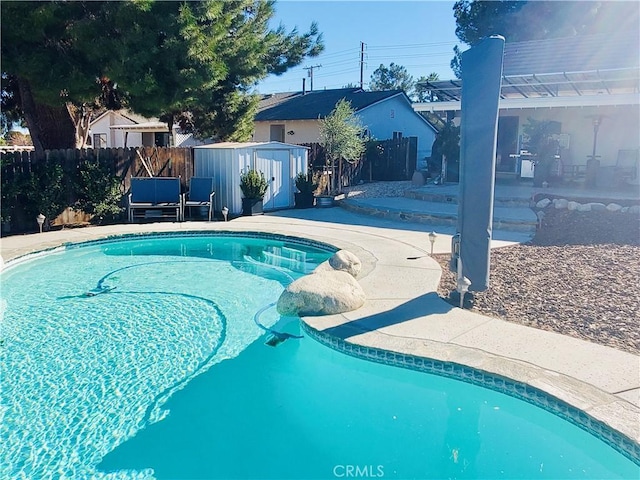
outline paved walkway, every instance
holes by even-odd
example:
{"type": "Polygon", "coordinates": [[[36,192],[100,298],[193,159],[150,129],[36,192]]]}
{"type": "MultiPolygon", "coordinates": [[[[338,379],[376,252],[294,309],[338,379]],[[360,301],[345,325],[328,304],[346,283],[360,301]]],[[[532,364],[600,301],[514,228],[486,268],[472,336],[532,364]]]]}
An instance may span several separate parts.
{"type": "MultiPolygon", "coordinates": [[[[357,344],[458,363],[527,383],[587,412],[635,441],[640,443],[640,356],[574,338],[510,323],[453,307],[439,298],[435,293],[441,272],[439,265],[429,257],[428,226],[398,222],[362,216],[337,208],[324,209],[290,210],[257,217],[244,217],[228,222],[196,222],[106,226],[74,229],[23,236],[8,237],[1,240],[0,249],[4,261],[32,252],[72,242],[78,242],[127,233],[181,231],[260,231],[305,237],[333,244],[356,253],[364,263],[359,281],[367,295],[367,302],[361,309],[341,315],[303,318],[310,326],[357,344]]],[[[437,237],[433,252],[449,252],[451,231],[436,227],[437,237]]],[[[522,240],[521,233],[497,232],[501,240],[493,243],[499,246],[522,240]]]]}

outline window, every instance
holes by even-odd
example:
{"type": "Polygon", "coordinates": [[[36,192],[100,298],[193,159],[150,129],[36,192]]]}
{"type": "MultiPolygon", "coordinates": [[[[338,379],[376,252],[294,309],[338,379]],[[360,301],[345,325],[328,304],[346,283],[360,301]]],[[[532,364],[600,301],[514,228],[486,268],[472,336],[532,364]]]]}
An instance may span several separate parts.
{"type": "Polygon", "coordinates": [[[167,133],[160,132],[156,132],[154,136],[154,145],[160,147],[168,147],[169,145],[169,134],[167,133]]]}
{"type": "Polygon", "coordinates": [[[281,124],[273,124],[275,125],[270,125],[270,141],[275,141],[284,143],[285,137],[285,125],[281,124]]]}
{"type": "Polygon", "coordinates": [[[107,137],[106,133],[102,134],[94,134],[93,137],[93,148],[107,148],[107,137]]]}

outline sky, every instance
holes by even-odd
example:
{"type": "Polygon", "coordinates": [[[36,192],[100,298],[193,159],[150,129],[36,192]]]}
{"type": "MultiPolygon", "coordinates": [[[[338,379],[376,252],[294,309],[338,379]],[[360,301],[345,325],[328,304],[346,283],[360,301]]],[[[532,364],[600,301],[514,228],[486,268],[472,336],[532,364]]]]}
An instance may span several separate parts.
{"type": "Polygon", "coordinates": [[[455,37],[455,21],[452,9],[454,2],[437,0],[399,1],[377,1],[373,0],[343,1],[278,0],[275,5],[276,12],[272,20],[274,29],[281,22],[289,32],[296,26],[300,33],[307,32],[313,20],[318,23],[319,30],[323,35],[325,50],[320,56],[307,59],[300,65],[279,76],[272,75],[257,85],[259,93],[270,93],[302,90],[302,78],[307,77],[306,88],[310,89],[307,67],[322,65],[313,69],[313,90],[340,88],[350,83],[360,85],[360,41],[365,43],[365,63],[363,77],[366,89],[373,71],[382,64],[388,67],[391,62],[405,66],[414,79],[437,72],[441,81],[456,78],[449,67],[454,45],[460,45],[462,50],[468,48],[455,37]]]}

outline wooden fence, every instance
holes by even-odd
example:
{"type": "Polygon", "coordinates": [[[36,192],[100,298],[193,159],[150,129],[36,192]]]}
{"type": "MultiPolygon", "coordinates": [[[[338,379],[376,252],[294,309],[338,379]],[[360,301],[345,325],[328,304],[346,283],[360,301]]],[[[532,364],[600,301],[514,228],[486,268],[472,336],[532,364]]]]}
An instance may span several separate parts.
{"type": "Polygon", "coordinates": [[[366,160],[368,164],[370,173],[370,179],[382,181],[405,180],[410,180],[417,166],[417,137],[404,137],[398,136],[392,139],[380,141],[372,141],[367,144],[366,160]]]}
{"type": "MultiPolygon", "coordinates": [[[[417,162],[417,137],[404,137],[398,136],[391,139],[379,141],[370,141],[366,143],[366,149],[361,159],[353,163],[343,162],[340,170],[337,164],[331,174],[340,176],[339,185],[345,187],[361,182],[374,181],[410,180],[416,168],[417,162]]],[[[327,163],[325,149],[318,143],[301,144],[309,148],[309,164],[314,171],[325,172],[330,168],[327,163]]]]}
{"type": "MultiPolygon", "coordinates": [[[[2,192],[3,217],[10,215],[11,219],[10,227],[12,231],[28,231],[33,229],[33,212],[28,200],[22,194],[10,192],[12,184],[29,178],[42,180],[42,166],[49,164],[59,164],[62,168],[61,185],[39,185],[40,189],[59,188],[63,190],[62,195],[68,208],[53,223],[69,224],[86,221],[86,215],[71,208],[77,200],[74,181],[84,163],[99,162],[106,165],[121,181],[123,197],[129,193],[131,177],[146,176],[180,177],[184,192],[193,173],[193,151],[189,148],[138,147],[137,148],[47,150],[43,159],[38,159],[33,151],[2,152],[1,157],[3,194],[2,192]]],[[[6,223],[2,229],[8,229],[6,223]]]]}
{"type": "MultiPolygon", "coordinates": [[[[37,159],[33,151],[2,152],[0,156],[2,163],[2,203],[3,231],[10,227],[13,232],[33,231],[36,212],[35,202],[11,187],[15,183],[23,182],[26,177],[40,182],[34,191],[47,193],[47,189],[57,189],[66,207],[65,211],[54,220],[52,224],[71,224],[88,220],[86,215],[72,208],[77,201],[75,181],[83,164],[90,162],[104,163],[121,181],[123,198],[129,193],[131,177],[146,176],[180,177],[183,192],[194,173],[193,150],[189,148],[138,147],[138,148],[91,149],[79,150],[75,149],[46,151],[44,159],[37,159]],[[62,176],[47,183],[47,177],[42,175],[43,165],[56,164],[62,167],[62,176]],[[7,226],[5,218],[11,216],[11,222],[7,226]]],[[[384,181],[410,179],[416,166],[417,152],[417,139],[413,137],[398,137],[389,140],[368,142],[365,155],[355,163],[342,162],[341,166],[336,165],[331,173],[339,178],[337,185],[344,187],[363,181],[379,180],[384,181]]],[[[304,145],[309,147],[309,165],[316,171],[328,173],[325,151],[319,143],[304,145]]]]}

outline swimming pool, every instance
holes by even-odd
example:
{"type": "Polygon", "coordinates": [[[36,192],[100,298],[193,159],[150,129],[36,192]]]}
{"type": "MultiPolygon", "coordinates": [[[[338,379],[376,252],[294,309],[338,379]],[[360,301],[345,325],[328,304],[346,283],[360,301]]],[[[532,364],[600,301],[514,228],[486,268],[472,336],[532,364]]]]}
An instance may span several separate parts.
{"type": "Polygon", "coordinates": [[[2,272],[2,405],[0,473],[2,477],[133,478],[327,478],[354,477],[421,478],[446,477],[471,478],[637,478],[638,466],[588,433],[543,410],[503,394],[458,381],[353,358],[322,345],[302,332],[296,320],[279,317],[273,306],[284,286],[328,257],[331,249],[278,236],[187,236],[139,237],[62,249],[2,272]],[[275,348],[265,345],[269,329],[305,338],[291,338],[275,348]]]}

